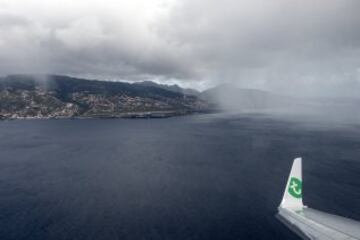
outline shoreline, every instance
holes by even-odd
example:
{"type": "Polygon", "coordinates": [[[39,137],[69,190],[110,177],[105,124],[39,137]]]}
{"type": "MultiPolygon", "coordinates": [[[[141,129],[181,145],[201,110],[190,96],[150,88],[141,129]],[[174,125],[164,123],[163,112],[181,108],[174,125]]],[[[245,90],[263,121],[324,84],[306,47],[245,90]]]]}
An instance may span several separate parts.
{"type": "Polygon", "coordinates": [[[71,120],[94,119],[159,119],[190,115],[201,114],[213,113],[213,111],[146,111],[142,112],[126,112],[126,113],[102,115],[101,114],[73,116],[32,116],[22,117],[18,116],[16,117],[12,117],[0,116],[0,121],[4,121],[27,120],[61,120],[66,119],[71,120]]]}

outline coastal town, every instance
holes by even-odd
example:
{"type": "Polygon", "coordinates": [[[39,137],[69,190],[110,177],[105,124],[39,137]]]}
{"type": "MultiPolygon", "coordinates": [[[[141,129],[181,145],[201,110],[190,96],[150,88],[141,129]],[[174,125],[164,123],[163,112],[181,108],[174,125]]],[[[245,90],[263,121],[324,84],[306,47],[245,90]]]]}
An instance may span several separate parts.
{"type": "MultiPolygon", "coordinates": [[[[203,112],[208,110],[208,104],[204,101],[194,96],[176,93],[154,87],[142,87],[141,93],[135,94],[130,91],[112,91],[108,90],[101,92],[97,91],[97,88],[107,88],[107,82],[101,82],[97,81],[95,90],[85,88],[81,88],[82,84],[89,84],[90,81],[70,79],[78,85],[76,89],[67,90],[61,89],[49,89],[36,83],[31,83],[34,85],[24,87],[24,81],[32,81],[28,79],[20,81],[23,84],[11,84],[2,82],[0,85],[0,119],[37,119],[76,118],[162,118],[188,114],[198,112],[203,112]]],[[[65,78],[57,81],[67,81],[65,78]]]]}

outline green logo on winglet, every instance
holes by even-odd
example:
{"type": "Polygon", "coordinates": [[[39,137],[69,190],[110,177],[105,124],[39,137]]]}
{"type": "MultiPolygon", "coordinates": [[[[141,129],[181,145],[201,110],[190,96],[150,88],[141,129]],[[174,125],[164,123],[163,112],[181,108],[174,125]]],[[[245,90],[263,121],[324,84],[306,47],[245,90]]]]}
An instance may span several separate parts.
{"type": "Polygon", "coordinates": [[[291,177],[290,182],[288,189],[289,194],[296,198],[301,198],[302,196],[302,181],[300,179],[293,177],[291,177]]]}

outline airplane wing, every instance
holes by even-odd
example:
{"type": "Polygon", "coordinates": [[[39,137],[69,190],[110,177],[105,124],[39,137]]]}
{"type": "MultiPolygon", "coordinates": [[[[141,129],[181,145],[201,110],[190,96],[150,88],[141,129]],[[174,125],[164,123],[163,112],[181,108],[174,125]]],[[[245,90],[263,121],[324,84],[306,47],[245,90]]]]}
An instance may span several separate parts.
{"type": "Polygon", "coordinates": [[[303,205],[302,198],[302,169],[301,165],[302,159],[297,157],[294,161],[285,190],[282,201],[278,209],[277,218],[289,228],[304,239],[335,240],[360,240],[360,222],[346,218],[330,214],[309,208],[303,205]]]}

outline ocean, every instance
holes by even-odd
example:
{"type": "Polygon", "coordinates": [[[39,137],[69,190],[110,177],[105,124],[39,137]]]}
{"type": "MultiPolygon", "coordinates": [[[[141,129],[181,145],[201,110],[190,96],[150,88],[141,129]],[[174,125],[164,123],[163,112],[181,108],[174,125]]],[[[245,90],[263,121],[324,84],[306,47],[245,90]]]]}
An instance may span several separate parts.
{"type": "Polygon", "coordinates": [[[360,221],[360,125],[350,123],[311,121],[278,118],[262,114],[242,114],[234,115],[206,114],[163,119],[143,119],[23,120],[0,122],[0,240],[63,239],[110,239],[180,239],[299,239],[275,218],[282,196],[293,159],[299,156],[303,157],[303,179],[304,203],[313,208],[360,221]]]}

